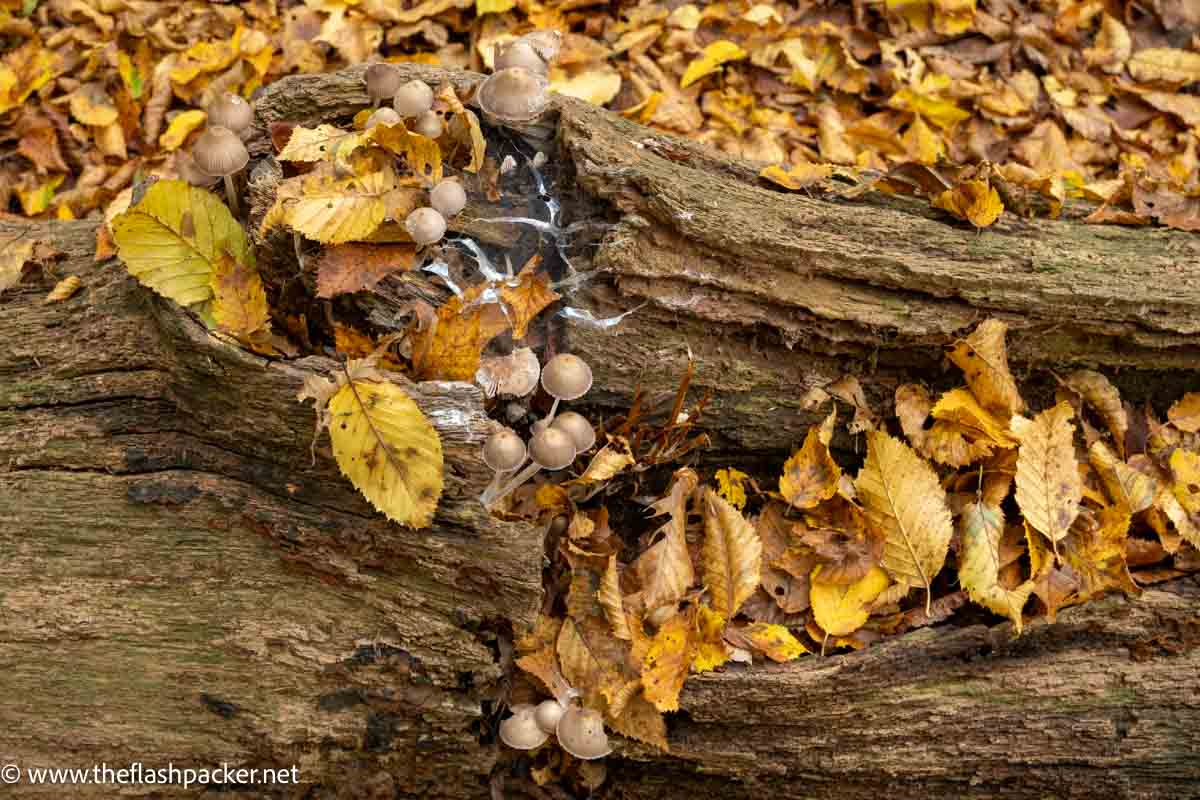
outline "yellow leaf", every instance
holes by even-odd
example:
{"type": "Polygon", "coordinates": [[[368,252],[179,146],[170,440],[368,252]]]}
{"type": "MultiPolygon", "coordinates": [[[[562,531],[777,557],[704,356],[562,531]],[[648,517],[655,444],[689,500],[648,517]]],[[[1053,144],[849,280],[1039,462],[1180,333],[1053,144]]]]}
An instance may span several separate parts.
{"type": "Polygon", "coordinates": [[[723,469],[717,471],[714,476],[718,484],[718,491],[720,495],[739,511],[743,509],[747,499],[744,484],[747,474],[734,468],[723,469]]]}
{"type": "Polygon", "coordinates": [[[35,248],[39,241],[26,237],[13,241],[9,238],[0,250],[0,293],[17,284],[21,277],[23,268],[26,263],[34,260],[35,248]]]}
{"type": "MultiPolygon", "coordinates": [[[[234,35],[229,41],[201,41],[194,44],[181,54],[180,58],[170,72],[170,81],[180,87],[185,86],[204,74],[217,72],[227,69],[239,58],[240,38],[243,30],[239,27],[235,31],[234,35]]],[[[189,98],[191,93],[184,92],[189,98]]]]}
{"type": "Polygon", "coordinates": [[[583,692],[600,686],[606,669],[591,651],[573,619],[568,618],[563,622],[556,644],[556,649],[563,676],[571,686],[583,692]]]}
{"type": "Polygon", "coordinates": [[[1127,66],[1134,79],[1140,82],[1149,82],[1160,81],[1182,85],[1200,81],[1200,53],[1170,48],[1149,48],[1134,53],[1128,60],[1127,66]]]}
{"type": "Polygon", "coordinates": [[[264,286],[257,270],[250,266],[239,263],[223,252],[213,264],[212,287],[213,295],[212,316],[220,328],[230,334],[244,340],[250,339],[255,333],[265,333],[269,327],[269,310],[264,286]]]}
{"type": "Polygon", "coordinates": [[[1172,425],[1184,432],[1193,433],[1200,431],[1200,392],[1192,392],[1185,395],[1170,407],[1167,416],[1172,425]]]}
{"type": "Polygon", "coordinates": [[[70,96],[69,104],[72,116],[85,125],[104,128],[118,121],[119,113],[112,100],[105,91],[102,83],[95,82],[85,84],[76,89],[70,96]]]}
{"type": "Polygon", "coordinates": [[[1154,478],[1135,469],[1119,459],[1102,441],[1095,441],[1089,450],[1089,460],[1104,484],[1110,498],[1132,514],[1140,512],[1152,506],[1159,488],[1154,478]]]}
{"type": "Polygon", "coordinates": [[[933,20],[933,26],[936,33],[951,36],[959,35],[970,29],[974,23],[975,5],[975,0],[933,0],[934,13],[933,20]]]}
{"type": "Polygon", "coordinates": [[[718,40],[708,45],[702,54],[689,64],[680,82],[680,88],[685,88],[706,76],[716,71],[724,64],[730,61],[745,59],[749,54],[735,43],[725,40],[718,40]]]}
{"type": "Polygon", "coordinates": [[[713,610],[726,619],[732,619],[737,613],[744,601],[754,593],[761,578],[762,543],[755,529],[736,508],[710,488],[705,490],[705,537],[703,550],[704,577],[710,596],[713,610]]]}
{"type": "Polygon", "coordinates": [[[633,695],[620,709],[621,714],[609,716],[609,723],[613,730],[622,735],[653,746],[664,752],[668,752],[668,744],[666,736],[666,724],[662,714],[641,693],[633,695]]]}
{"type": "Polygon", "coordinates": [[[620,586],[617,560],[615,555],[611,555],[597,593],[597,601],[603,609],[616,638],[627,641],[632,640],[632,636],[624,608],[620,586]]]}
{"type": "Polygon", "coordinates": [[[190,134],[204,124],[207,118],[206,112],[198,109],[192,109],[176,115],[171,121],[167,129],[159,138],[159,145],[164,151],[168,152],[178,149],[185,141],[190,134]]]}
{"type": "Polygon", "coordinates": [[[26,216],[34,216],[44,213],[50,206],[53,201],[57,188],[62,184],[66,176],[61,174],[52,176],[40,183],[35,183],[32,187],[27,189],[21,186],[15,189],[23,211],[26,216]]]}
{"type": "Polygon", "coordinates": [[[972,601],[1012,621],[1018,635],[1022,629],[1022,610],[1034,588],[1031,580],[1023,583],[1015,589],[1006,589],[999,582],[1000,568],[1000,544],[1004,529],[1003,511],[998,505],[976,502],[971,502],[964,508],[961,519],[962,546],[958,571],[959,582],[972,601]]]}
{"type": "Polygon", "coordinates": [[[660,712],[679,710],[678,697],[688,674],[697,649],[695,630],[691,614],[676,614],[663,625],[653,639],[643,662],[642,681],[645,696],[660,712]]]}
{"type": "Polygon", "coordinates": [[[314,129],[299,127],[294,128],[285,146],[276,157],[278,161],[298,161],[307,162],[333,160],[344,147],[348,152],[361,143],[361,134],[344,131],[332,125],[323,124],[314,129]]]}
{"type": "Polygon", "coordinates": [[[746,628],[744,632],[748,640],[761,652],[773,661],[784,662],[793,660],[809,652],[783,625],[762,623],[754,623],[746,628]]]}
{"type": "Polygon", "coordinates": [[[48,304],[65,301],[74,295],[81,287],[81,279],[75,275],[71,275],[59,281],[48,295],[43,299],[43,304],[48,304]]]}
{"type": "Polygon", "coordinates": [[[487,143],[482,133],[477,116],[463,105],[452,86],[446,85],[437,94],[438,99],[445,102],[451,114],[449,126],[450,135],[458,144],[467,146],[471,155],[470,162],[462,168],[468,172],[476,173],[484,163],[487,143]]]}
{"type": "Polygon", "coordinates": [[[1141,592],[1129,574],[1126,559],[1126,538],[1131,519],[1127,509],[1120,506],[1111,506],[1100,510],[1096,519],[1089,516],[1080,518],[1063,545],[1063,559],[1080,579],[1079,599],[1084,600],[1113,588],[1119,589],[1134,597],[1141,592]]]}
{"type": "Polygon", "coordinates": [[[402,122],[391,125],[382,124],[374,126],[362,134],[362,142],[382,147],[398,155],[403,155],[412,173],[435,184],[443,178],[442,153],[436,140],[408,130],[402,122]]]}
{"type": "Polygon", "coordinates": [[[712,671],[726,663],[731,656],[731,648],[723,641],[723,634],[726,624],[726,619],[708,607],[701,604],[697,610],[696,626],[699,640],[696,653],[691,665],[691,670],[695,672],[712,671]]]}
{"type": "Polygon", "coordinates": [[[1074,454],[1072,417],[1074,409],[1064,400],[1056,406],[1041,413],[1032,421],[1020,416],[1013,416],[1010,426],[1020,439],[1016,477],[1016,499],[1027,523],[1049,538],[1057,553],[1057,543],[1065,538],[1078,514],[1083,489],[1074,454]]]}
{"type": "Polygon", "coordinates": [[[206,302],[212,298],[212,276],[214,263],[226,253],[238,264],[253,268],[254,258],[242,227],[215,195],[177,180],[163,180],[151,185],[139,203],[114,219],[111,226],[120,257],[131,274],[149,288],[185,306],[206,302]]]}
{"type": "Polygon", "coordinates": [[[970,112],[961,109],[951,100],[922,92],[912,88],[904,88],[894,94],[887,103],[891,108],[918,113],[940,128],[948,128],[971,117],[970,112]]]}
{"type": "Polygon", "coordinates": [[[397,187],[397,179],[390,165],[386,164],[379,171],[361,176],[339,179],[329,170],[318,169],[280,184],[275,205],[265,215],[261,228],[264,232],[281,221],[311,239],[328,244],[337,244],[366,238],[382,224],[387,213],[386,195],[397,187]]]}
{"type": "Polygon", "coordinates": [[[902,141],[911,159],[921,164],[932,165],[937,163],[945,152],[945,142],[941,137],[929,128],[922,116],[916,115],[903,136],[902,141]]]}
{"type": "Polygon", "coordinates": [[[801,509],[811,508],[835,495],[842,472],[830,454],[828,448],[836,415],[835,410],[821,426],[811,426],[802,447],[785,463],[779,482],[779,489],[784,499],[793,507],[801,509]]]}
{"type": "Polygon", "coordinates": [[[955,423],[966,429],[974,439],[985,439],[1003,448],[1009,448],[1016,445],[1017,441],[1001,422],[979,404],[974,396],[965,389],[956,389],[945,393],[934,406],[931,413],[934,418],[955,423]]]}
{"type": "Polygon", "coordinates": [[[514,8],[516,4],[515,0],[476,0],[476,14],[481,17],[486,14],[493,13],[504,13],[514,8]]]}
{"type": "Polygon", "coordinates": [[[1187,513],[1194,520],[1200,519],[1200,455],[1182,448],[1177,448],[1172,453],[1170,459],[1170,467],[1174,478],[1173,491],[1180,504],[1187,513]]]}
{"type": "Polygon", "coordinates": [[[959,341],[948,355],[951,361],[963,371],[968,385],[980,404],[1004,420],[1023,410],[1025,406],[1009,368],[1005,338],[1007,325],[996,318],[983,321],[965,340],[959,341]]]}
{"type": "Polygon", "coordinates": [[[759,176],[775,184],[791,190],[799,190],[820,182],[830,177],[833,172],[833,166],[826,164],[805,163],[797,164],[786,170],[782,167],[777,165],[771,165],[760,171],[759,176]]]}
{"type": "Polygon", "coordinates": [[[41,45],[40,40],[35,37],[27,40],[18,47],[7,52],[4,57],[4,63],[0,65],[0,114],[23,104],[35,92],[43,87],[55,76],[58,58],[41,45]]]}
{"type": "Polygon", "coordinates": [[[1005,209],[998,193],[987,181],[977,179],[964,182],[950,189],[944,191],[932,201],[933,207],[945,210],[957,217],[968,221],[978,228],[991,226],[1005,209]]]}
{"type": "Polygon", "coordinates": [[[1126,27],[1118,20],[1107,13],[1103,13],[1101,19],[1101,27],[1092,48],[1086,48],[1083,52],[1084,58],[1090,66],[1098,66],[1104,71],[1110,73],[1120,73],[1132,51],[1132,40],[1126,27]]]}
{"type": "Polygon", "coordinates": [[[670,514],[670,520],[657,532],[663,537],[641,554],[634,564],[642,585],[643,597],[647,611],[678,602],[694,580],[694,570],[686,541],[687,500],[698,485],[698,477],[693,470],[685,468],[676,472],[668,494],[650,507],[657,514],[670,514]]]}
{"type": "Polygon", "coordinates": [[[623,437],[612,437],[610,442],[603,447],[592,459],[583,473],[577,480],[581,482],[597,483],[609,480],[629,466],[633,466],[636,462],[630,451],[628,443],[623,437]]]}
{"type": "MultiPolygon", "coordinates": [[[[443,455],[440,437],[418,406],[402,389],[379,373],[364,373],[363,377],[348,380],[342,375],[343,384],[328,402],[327,416],[334,455],[341,471],[378,510],[393,521],[416,528],[430,526],[443,488],[443,455]]],[[[346,368],[353,377],[355,361],[346,368]]]]}
{"type": "Polygon", "coordinates": [[[868,436],[868,450],[866,460],[854,483],[872,527],[886,537],[882,566],[896,583],[925,588],[927,595],[927,614],[931,609],[931,581],[943,566],[953,531],[946,495],[931,467],[923,461],[906,445],[881,431],[872,431],[868,436]]]}
{"type": "Polygon", "coordinates": [[[843,585],[829,583],[819,580],[823,566],[819,565],[812,571],[810,594],[812,607],[816,623],[829,635],[837,637],[849,635],[865,624],[870,615],[869,606],[890,583],[886,571],[875,566],[862,578],[852,583],[843,585]]]}
{"type": "Polygon", "coordinates": [[[608,64],[591,65],[583,71],[568,78],[564,71],[560,77],[553,76],[550,86],[551,90],[561,95],[573,97],[601,106],[611,101],[620,91],[622,80],[620,73],[608,64]]]}

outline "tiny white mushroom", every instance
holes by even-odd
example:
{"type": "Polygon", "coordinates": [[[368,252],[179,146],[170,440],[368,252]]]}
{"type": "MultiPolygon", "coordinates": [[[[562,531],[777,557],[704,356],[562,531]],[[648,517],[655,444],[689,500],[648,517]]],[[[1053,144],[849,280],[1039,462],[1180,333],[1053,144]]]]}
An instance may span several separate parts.
{"type": "Polygon", "coordinates": [[[478,91],[477,101],[483,113],[504,123],[518,123],[530,121],[540,116],[549,105],[549,82],[547,77],[520,66],[499,70],[485,80],[478,91]]]}
{"type": "Polygon", "coordinates": [[[248,151],[238,135],[228,128],[217,126],[206,128],[193,146],[192,153],[195,165],[203,172],[213,176],[223,178],[230,209],[236,219],[240,214],[233,176],[247,165],[249,158],[248,151]]]}
{"type": "Polygon", "coordinates": [[[579,453],[589,450],[596,442],[595,431],[591,423],[582,415],[572,410],[558,415],[553,421],[552,426],[568,433],[572,438],[579,453]]]}
{"type": "Polygon", "coordinates": [[[404,84],[396,91],[393,101],[393,108],[403,117],[415,117],[431,109],[433,104],[434,97],[432,89],[425,82],[418,80],[413,80],[404,84]]]}
{"type": "Polygon", "coordinates": [[[538,704],[535,710],[535,719],[539,727],[547,733],[554,733],[559,721],[566,709],[557,699],[547,699],[538,704]]]}
{"type": "Polygon", "coordinates": [[[401,76],[399,72],[393,65],[386,63],[373,63],[364,71],[364,79],[369,97],[376,108],[386,99],[394,96],[401,86],[401,76]]]}
{"type": "Polygon", "coordinates": [[[446,222],[443,216],[433,208],[424,207],[413,210],[407,217],[405,221],[405,229],[416,244],[422,246],[436,243],[444,236],[446,229],[446,222]]]}
{"type": "Polygon", "coordinates": [[[497,45],[494,67],[495,72],[514,67],[521,67],[542,75],[548,74],[549,65],[534,48],[530,43],[521,39],[517,39],[504,46],[497,45]]]}
{"type": "Polygon", "coordinates": [[[593,376],[589,365],[581,358],[572,354],[564,353],[555,356],[546,364],[542,372],[541,383],[546,392],[556,399],[547,418],[553,420],[560,401],[565,400],[570,401],[581,397],[589,391],[593,382],[593,376]]]}
{"type": "Polygon", "coordinates": [[[210,104],[207,110],[207,125],[225,127],[239,135],[253,123],[254,114],[252,106],[241,96],[227,92],[210,104]]]}
{"type": "Polygon", "coordinates": [[[430,205],[447,218],[456,216],[466,206],[467,198],[465,190],[459,181],[452,179],[444,179],[434,186],[430,193],[430,205]]]}
{"type": "Polygon", "coordinates": [[[582,760],[591,760],[604,757],[612,752],[604,727],[602,715],[594,709],[587,709],[576,706],[564,712],[557,724],[556,735],[560,746],[571,755],[582,760]]]}
{"type": "Polygon", "coordinates": [[[493,494],[486,492],[480,500],[486,507],[502,499],[525,483],[543,468],[552,471],[562,470],[573,463],[577,453],[573,439],[565,432],[552,427],[547,428],[533,435],[528,444],[528,455],[531,462],[500,490],[493,494]]]}
{"type": "Polygon", "coordinates": [[[400,115],[392,108],[385,106],[375,110],[368,118],[364,128],[369,129],[377,125],[394,125],[403,121],[400,115]]]}
{"type": "Polygon", "coordinates": [[[518,704],[511,708],[513,715],[502,721],[499,727],[499,735],[502,742],[513,749],[524,750],[529,750],[539,747],[549,738],[549,734],[541,729],[537,724],[535,717],[535,707],[531,704],[518,704]]]}
{"type": "Polygon", "coordinates": [[[425,136],[431,139],[437,139],[442,135],[445,129],[444,123],[442,118],[438,113],[431,110],[424,112],[417,116],[413,126],[413,130],[420,135],[425,136]]]}

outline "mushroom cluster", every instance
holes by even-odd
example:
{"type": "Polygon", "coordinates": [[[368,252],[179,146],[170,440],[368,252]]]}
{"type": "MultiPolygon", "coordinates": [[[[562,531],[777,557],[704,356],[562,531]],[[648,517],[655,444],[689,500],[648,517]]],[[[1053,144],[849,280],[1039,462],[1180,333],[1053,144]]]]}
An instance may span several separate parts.
{"type": "MultiPolygon", "coordinates": [[[[403,81],[400,71],[393,65],[386,63],[374,63],[364,71],[364,81],[375,110],[368,118],[365,127],[370,128],[380,124],[393,125],[411,120],[414,133],[436,140],[445,133],[445,123],[441,114],[434,110],[435,93],[428,84],[420,80],[403,81]],[[380,103],[390,97],[392,101],[392,107],[380,107],[380,103]]],[[[461,183],[453,179],[444,179],[430,189],[429,205],[412,210],[404,220],[404,226],[411,239],[419,246],[434,244],[442,239],[447,229],[447,219],[460,213],[466,205],[466,193],[461,183]]]]}
{"type": "Polygon", "coordinates": [[[502,429],[488,438],[483,449],[483,460],[496,474],[480,498],[484,506],[491,506],[531,479],[541,469],[556,471],[569,467],[579,455],[592,448],[596,441],[595,429],[586,418],[574,411],[557,414],[559,402],[579,399],[590,390],[593,380],[591,368],[584,360],[573,354],[559,354],[552,358],[541,371],[541,386],[555,400],[548,416],[534,425],[528,445],[511,429],[502,429]]]}
{"type": "Polygon", "coordinates": [[[535,706],[531,704],[519,704],[511,707],[512,715],[504,720],[499,727],[500,739],[509,747],[520,750],[531,750],[541,746],[554,734],[559,744],[567,753],[581,760],[591,760],[601,758],[612,752],[600,712],[571,703],[549,698],[535,706]]]}
{"type": "Polygon", "coordinates": [[[194,143],[191,152],[191,161],[180,161],[180,176],[194,185],[210,185],[217,179],[223,179],[227,200],[234,217],[241,216],[233,177],[247,166],[249,154],[242,140],[243,135],[253,122],[254,114],[252,107],[244,98],[232,93],[225,93],[207,107],[207,127],[194,143]]]}
{"type": "Polygon", "coordinates": [[[543,114],[550,102],[548,73],[550,66],[557,57],[561,46],[561,34],[552,30],[531,32],[503,46],[495,46],[494,73],[480,85],[475,99],[486,117],[493,121],[510,125],[531,122],[543,114]]]}

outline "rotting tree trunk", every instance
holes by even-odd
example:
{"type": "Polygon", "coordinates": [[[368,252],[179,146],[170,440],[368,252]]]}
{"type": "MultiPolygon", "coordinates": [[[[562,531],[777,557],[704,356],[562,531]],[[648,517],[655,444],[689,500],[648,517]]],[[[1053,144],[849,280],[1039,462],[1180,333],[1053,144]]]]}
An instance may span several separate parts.
{"type": "MultiPolygon", "coordinates": [[[[271,364],[209,336],[188,315],[140,287],[115,263],[91,263],[92,224],[4,225],[0,242],[19,232],[51,240],[68,255],[55,272],[81,276],[85,289],[65,304],[40,305],[51,278],[0,295],[0,686],[0,755],[27,766],[164,765],[299,767],[303,788],[241,787],[242,795],[486,798],[498,749],[484,737],[486,700],[503,677],[492,633],[530,624],[540,601],[541,531],[491,520],[473,500],[489,478],[476,453],[488,426],[479,392],[465,384],[427,383],[409,387],[447,446],[447,488],[432,529],[415,533],[382,520],[338,473],[324,438],[310,455],[313,411],[294,399],[305,374],[332,367],[324,358],[271,364]]],[[[640,385],[654,397],[673,394],[690,346],[698,367],[694,387],[714,394],[705,420],[729,457],[778,452],[796,439],[811,420],[796,408],[804,389],[852,372],[877,400],[902,379],[937,379],[941,348],[987,314],[1010,321],[1014,359],[1025,371],[1076,364],[1112,369],[1127,392],[1168,403],[1195,377],[1200,357],[1200,269],[1195,236],[1041,221],[1003,223],[981,234],[956,228],[900,201],[839,203],[783,194],[757,186],[753,169],[575,102],[558,107],[559,157],[570,159],[579,185],[614,224],[592,259],[602,273],[569,301],[605,316],[651,301],[610,333],[555,320],[560,341],[595,364],[599,401],[617,408],[640,385]]],[[[1115,597],[1065,612],[1014,641],[1007,626],[922,630],[854,654],[694,677],[670,721],[671,755],[619,741],[604,792],[613,797],[761,796],[866,798],[888,792],[947,797],[1183,797],[1199,795],[1200,586],[1186,578],[1147,592],[1136,603],[1115,597]]],[[[258,103],[260,118],[308,123],[347,118],[367,101],[354,72],[279,81],[258,103]]]]}

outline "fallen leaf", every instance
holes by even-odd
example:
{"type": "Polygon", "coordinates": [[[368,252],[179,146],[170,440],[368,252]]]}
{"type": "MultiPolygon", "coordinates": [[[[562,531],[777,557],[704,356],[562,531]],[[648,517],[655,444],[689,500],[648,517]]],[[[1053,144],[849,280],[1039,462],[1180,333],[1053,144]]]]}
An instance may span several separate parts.
{"type": "Polygon", "coordinates": [[[1005,337],[1008,325],[998,319],[988,319],[983,322],[965,339],[959,341],[948,355],[951,361],[963,371],[969,387],[980,404],[1004,420],[1023,410],[1025,406],[1009,368],[1005,337]]]}
{"type": "Polygon", "coordinates": [[[809,652],[784,626],[776,624],[754,623],[744,629],[745,638],[760,652],[772,660],[778,662],[785,662],[793,660],[809,652]]]}
{"type": "Polygon", "coordinates": [[[718,483],[718,493],[735,508],[740,511],[744,508],[747,500],[744,483],[749,476],[745,473],[734,468],[719,469],[713,476],[718,483]]]}
{"type": "Polygon", "coordinates": [[[909,448],[883,432],[875,431],[868,434],[868,450],[866,460],[855,481],[855,486],[866,510],[867,517],[872,527],[885,537],[882,565],[892,579],[900,584],[924,588],[927,594],[927,610],[932,602],[931,582],[943,565],[953,531],[946,495],[932,469],[909,448]]]}
{"type": "Polygon", "coordinates": [[[1200,391],[1186,394],[1171,406],[1167,414],[1168,420],[1179,430],[1189,433],[1200,431],[1200,391]]]}
{"type": "Polygon", "coordinates": [[[869,617],[869,607],[890,582],[884,570],[875,566],[858,581],[848,584],[827,583],[821,580],[822,566],[817,566],[811,576],[811,601],[815,620],[826,634],[837,637],[849,635],[865,624],[869,617]]]}
{"type": "Polygon", "coordinates": [[[833,166],[826,164],[815,164],[806,162],[794,165],[787,169],[777,165],[768,166],[760,171],[758,176],[774,184],[794,191],[809,187],[828,179],[833,173],[833,166]]]}
{"type": "Polygon", "coordinates": [[[688,675],[698,647],[692,614],[676,614],[663,625],[654,637],[643,662],[642,679],[644,696],[661,712],[679,710],[678,696],[688,675]]]}
{"type": "Polygon", "coordinates": [[[1020,439],[1016,477],[1016,500],[1028,524],[1049,538],[1057,555],[1057,545],[1068,533],[1079,512],[1083,489],[1074,454],[1072,417],[1074,413],[1069,403],[1064,401],[1038,415],[1032,421],[1020,416],[1012,417],[1011,427],[1020,439]]]}
{"type": "Polygon", "coordinates": [[[820,427],[814,426],[810,427],[803,445],[785,464],[779,482],[780,493],[790,506],[801,509],[811,508],[835,495],[842,470],[831,457],[828,448],[836,415],[836,409],[820,427]]]}
{"type": "Polygon", "coordinates": [[[1110,498],[1117,504],[1122,506],[1131,514],[1136,514],[1152,506],[1160,488],[1154,478],[1135,469],[1122,461],[1102,442],[1096,440],[1089,449],[1089,461],[1101,479],[1110,498]]]}
{"type": "Polygon", "coordinates": [[[985,180],[969,180],[943,192],[932,201],[933,207],[945,210],[957,217],[968,221],[977,228],[987,227],[994,223],[1005,209],[997,191],[985,180]]]}
{"type": "Polygon", "coordinates": [[[736,615],[742,604],[755,590],[760,582],[762,562],[762,543],[754,528],[737,509],[710,488],[704,494],[705,537],[703,551],[704,578],[713,610],[727,620],[736,615]]]}
{"type": "Polygon", "coordinates": [[[697,649],[691,665],[691,670],[698,673],[715,670],[726,663],[732,655],[732,650],[722,637],[727,623],[725,618],[707,606],[701,604],[696,611],[697,649]]]}
{"type": "Polygon", "coordinates": [[[1128,60],[1127,66],[1131,75],[1139,82],[1153,82],[1158,81],[1175,84],[1181,86],[1200,80],[1200,53],[1170,48],[1150,48],[1136,51],[1128,60]]]}
{"type": "Polygon", "coordinates": [[[1118,391],[1104,375],[1091,370],[1078,370],[1068,375],[1064,381],[1068,387],[1081,396],[1101,417],[1112,434],[1115,446],[1120,454],[1125,452],[1125,438],[1129,427],[1127,415],[1118,391]]]}
{"type": "Polygon", "coordinates": [[[81,287],[82,283],[80,277],[73,275],[65,278],[59,281],[52,290],[43,300],[43,305],[53,303],[62,302],[73,296],[81,287]]]}
{"type": "Polygon", "coordinates": [[[393,273],[411,271],[416,265],[416,246],[411,244],[346,243],[324,248],[317,263],[317,297],[329,298],[341,294],[371,290],[384,278],[393,273]]]}
{"type": "Polygon", "coordinates": [[[698,484],[698,477],[693,470],[684,468],[676,472],[668,494],[650,507],[654,514],[669,514],[670,518],[657,532],[663,537],[641,554],[634,564],[641,583],[646,610],[650,610],[677,603],[695,580],[694,570],[686,539],[687,501],[698,484]]]}
{"type": "Polygon", "coordinates": [[[1004,531],[1004,515],[1000,506],[981,502],[972,502],[964,508],[960,521],[962,544],[958,574],[959,582],[972,601],[1012,621],[1018,636],[1022,629],[1022,611],[1034,588],[1032,579],[1013,589],[1006,588],[1000,583],[1001,559],[1001,542],[1004,531]]]}
{"type": "Polygon", "coordinates": [[[622,437],[612,436],[607,444],[599,450],[589,463],[587,467],[577,480],[581,482],[599,483],[610,480],[625,469],[636,464],[636,460],[631,453],[628,441],[622,437]]]}
{"type": "Polygon", "coordinates": [[[612,554],[609,558],[597,595],[597,600],[602,608],[616,638],[627,641],[632,640],[632,634],[628,624],[622,598],[619,579],[618,564],[616,556],[612,554]]]}
{"type": "Polygon", "coordinates": [[[223,252],[214,263],[211,280],[213,296],[212,316],[222,330],[244,341],[268,332],[270,315],[265,288],[257,270],[253,267],[239,262],[223,252]]]}
{"type": "Polygon", "coordinates": [[[685,88],[704,77],[717,71],[723,64],[733,61],[745,59],[748,53],[736,44],[726,40],[718,40],[708,45],[702,54],[689,64],[680,82],[680,88],[685,88]]]}

